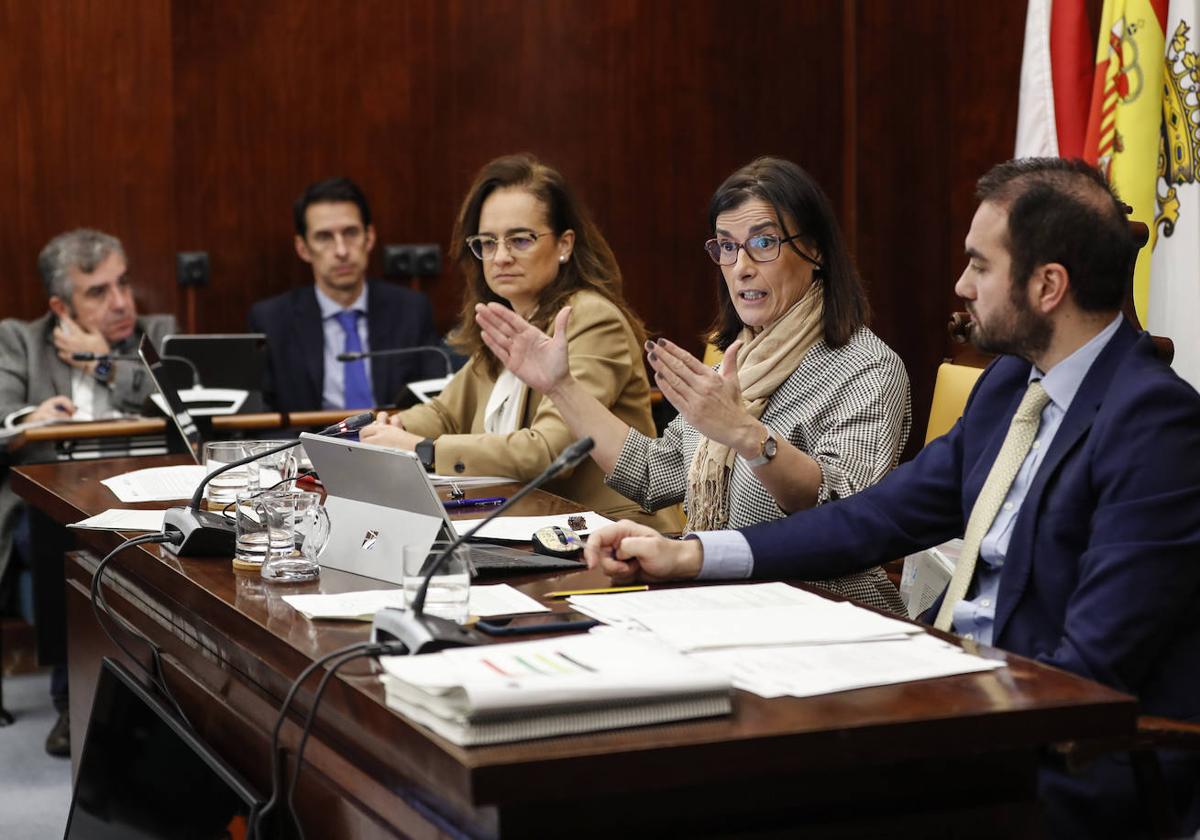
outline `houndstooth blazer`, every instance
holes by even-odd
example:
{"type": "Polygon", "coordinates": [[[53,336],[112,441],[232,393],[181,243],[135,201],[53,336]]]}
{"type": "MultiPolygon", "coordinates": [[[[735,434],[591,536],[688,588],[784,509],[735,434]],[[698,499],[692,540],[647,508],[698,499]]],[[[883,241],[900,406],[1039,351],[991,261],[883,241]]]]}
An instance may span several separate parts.
{"type": "MultiPolygon", "coordinates": [[[[816,504],[850,495],[878,481],[896,464],[911,429],[911,401],[909,381],[900,358],[865,326],[842,348],[832,349],[821,339],[808,350],[797,368],[769,400],[760,421],[817,461],[823,473],[816,504]]],[[[682,502],[688,508],[686,477],[701,435],[679,416],[655,440],[631,429],[614,470],[605,479],[609,486],[651,511],[682,502]]],[[[734,463],[729,480],[729,528],[737,529],[781,518],[787,515],[740,457],[734,463]]],[[[869,571],[815,583],[838,594],[903,615],[905,609],[895,589],[877,566],[869,571]]]]}

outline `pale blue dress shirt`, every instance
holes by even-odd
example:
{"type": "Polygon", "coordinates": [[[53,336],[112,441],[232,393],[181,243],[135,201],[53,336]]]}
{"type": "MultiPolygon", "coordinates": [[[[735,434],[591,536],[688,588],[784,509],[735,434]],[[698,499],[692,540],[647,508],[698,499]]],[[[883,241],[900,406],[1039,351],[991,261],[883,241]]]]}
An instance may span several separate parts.
{"type": "MultiPolygon", "coordinates": [[[[1035,368],[1030,371],[1029,381],[1040,379],[1050,399],[1042,413],[1037,435],[991,527],[982,541],[976,572],[975,595],[969,600],[964,599],[955,608],[953,622],[954,632],[988,644],[992,642],[996,600],[1001,572],[1014,525],[1034,476],[1084,378],[1097,357],[1119,328],[1123,315],[1119,314],[1107,327],[1045,374],[1035,368]]],[[[698,532],[690,536],[701,541],[705,553],[699,579],[746,579],[753,572],[753,558],[749,544],[740,531],[698,532]]]]}
{"type": "MultiPolygon", "coordinates": [[[[321,314],[324,339],[324,381],[322,395],[322,408],[327,409],[345,409],[344,386],[344,362],[337,361],[337,355],[344,352],[346,334],[335,317],[344,309],[321,291],[318,287],[314,286],[318,305],[321,314]]],[[[370,351],[367,322],[368,288],[365,283],[361,295],[346,309],[362,313],[357,320],[359,338],[364,352],[370,351]]],[[[371,359],[363,359],[368,382],[371,382],[371,359]]]]}

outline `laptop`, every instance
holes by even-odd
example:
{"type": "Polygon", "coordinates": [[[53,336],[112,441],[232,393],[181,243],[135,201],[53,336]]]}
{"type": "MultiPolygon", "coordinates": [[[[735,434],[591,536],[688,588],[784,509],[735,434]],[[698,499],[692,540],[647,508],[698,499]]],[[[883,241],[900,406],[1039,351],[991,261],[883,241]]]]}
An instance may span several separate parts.
{"type": "Polygon", "coordinates": [[[120,664],[106,657],[102,662],[86,736],[82,748],[64,840],[104,840],[120,837],[173,839],[187,837],[242,837],[262,806],[262,797],[205,742],[120,664]]]}
{"type": "Polygon", "coordinates": [[[166,406],[165,414],[174,426],[185,446],[186,451],[191,454],[196,464],[203,464],[203,447],[205,440],[197,425],[180,397],[177,389],[170,377],[157,350],[148,335],[143,335],[137,350],[139,356],[150,375],[163,402],[166,406]]]}
{"type": "MultiPolygon", "coordinates": [[[[403,581],[399,560],[404,546],[454,540],[460,534],[447,513],[419,459],[412,453],[363,443],[305,433],[301,435],[306,452],[327,491],[325,505],[331,524],[330,539],[319,561],[325,566],[399,584],[403,581]]],[[[510,547],[472,542],[470,554],[473,576],[504,572],[528,572],[552,570],[576,570],[586,567],[581,560],[552,557],[510,547]]]]}

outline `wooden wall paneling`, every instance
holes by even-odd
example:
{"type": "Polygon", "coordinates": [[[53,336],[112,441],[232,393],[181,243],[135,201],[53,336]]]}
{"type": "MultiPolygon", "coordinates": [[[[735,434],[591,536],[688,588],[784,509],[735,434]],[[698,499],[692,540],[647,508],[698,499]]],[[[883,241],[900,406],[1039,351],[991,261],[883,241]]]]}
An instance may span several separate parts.
{"type": "Polygon", "coordinates": [[[858,218],[859,264],[870,289],[876,332],[904,358],[913,386],[914,431],[907,451],[912,455],[923,440],[936,366],[947,353],[945,323],[950,312],[962,306],[952,288],[963,266],[962,243],[975,208],[973,183],[990,165],[1012,157],[1025,12],[1024,2],[978,4],[931,0],[900,4],[879,0],[859,0],[858,29],[858,218]]]}
{"type": "MultiPolygon", "coordinates": [[[[309,280],[291,249],[288,204],[305,182],[341,171],[359,180],[371,197],[381,242],[447,241],[456,209],[477,168],[493,156],[525,149],[562,168],[616,249],[626,278],[628,297],[652,328],[700,349],[697,336],[713,316],[717,274],[702,253],[707,197],[726,174],[758,153],[775,152],[801,161],[839,198],[841,104],[839,62],[840,6],[836,3],[751,3],[733,19],[719,3],[584,2],[390,3],[329,4],[300,0],[286,5],[174,3],[176,178],[197,196],[177,207],[179,241],[212,251],[214,282],[200,303],[204,329],[235,329],[253,300],[309,280]]],[[[442,328],[450,327],[461,300],[459,280],[451,268],[425,285],[442,328]]]]}
{"type": "Polygon", "coordinates": [[[5,49],[0,51],[0,99],[6,115],[0,137],[6,154],[0,156],[0,179],[7,223],[0,230],[0,266],[7,292],[0,315],[33,318],[46,311],[46,301],[36,274],[36,254],[53,235],[77,226],[98,227],[124,240],[142,311],[174,311],[171,211],[172,203],[170,112],[170,14],[166,0],[72,0],[35,4],[5,0],[0,3],[0,32],[5,32],[5,49]]]}

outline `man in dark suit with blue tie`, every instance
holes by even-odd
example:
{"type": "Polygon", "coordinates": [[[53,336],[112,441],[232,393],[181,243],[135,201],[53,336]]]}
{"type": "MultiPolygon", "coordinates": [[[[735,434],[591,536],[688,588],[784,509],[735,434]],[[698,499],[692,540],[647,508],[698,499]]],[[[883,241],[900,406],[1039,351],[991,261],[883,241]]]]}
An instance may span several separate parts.
{"type": "Polygon", "coordinates": [[[287,412],[323,409],[357,409],[392,404],[408,382],[446,375],[445,358],[434,351],[345,362],[336,360],[339,353],[441,345],[428,299],[420,292],[381,281],[366,279],[368,260],[376,238],[368,203],[360,188],[347,178],[333,178],[309,185],[293,205],[296,253],[312,267],[315,283],[257,303],[249,310],[249,330],[267,335],[268,359],[264,399],[274,409],[287,412]]]}
{"type": "MultiPolygon", "coordinates": [[[[947,592],[927,615],[936,626],[1085,676],[1138,696],[1143,714],[1200,720],[1200,395],[1156,357],[1150,337],[1126,323],[1120,310],[1136,250],[1120,204],[1097,171],[1079,161],[1028,159],[998,165],[979,181],[980,203],[966,240],[967,267],[955,287],[974,319],[973,342],[1001,356],[982,374],[956,427],[874,486],[854,496],[740,532],[702,533],[683,541],[667,541],[641,526],[623,522],[592,534],[587,559],[618,580],[700,578],[832,578],[963,535],[963,553],[947,592]]],[[[1073,773],[1046,764],[1038,779],[1047,825],[1053,836],[1135,837],[1145,833],[1128,756],[1112,756],[1073,773]]],[[[1159,753],[1183,835],[1200,827],[1200,764],[1194,754],[1159,753]]],[[[687,372],[667,370],[666,376],[680,380],[687,372]]]]}

